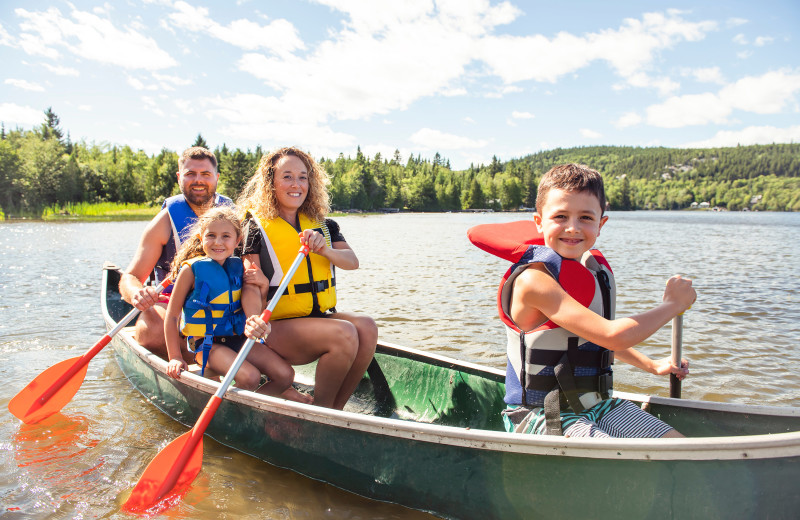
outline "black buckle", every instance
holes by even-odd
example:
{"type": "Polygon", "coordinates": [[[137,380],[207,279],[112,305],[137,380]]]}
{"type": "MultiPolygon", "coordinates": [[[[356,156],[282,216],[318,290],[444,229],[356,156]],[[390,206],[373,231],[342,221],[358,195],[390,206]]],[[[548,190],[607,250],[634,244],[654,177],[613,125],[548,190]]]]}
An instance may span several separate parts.
{"type": "Polygon", "coordinates": [[[600,363],[600,368],[603,369],[610,367],[614,362],[615,358],[614,351],[609,350],[605,350],[601,352],[600,363]]]}
{"type": "Polygon", "coordinates": [[[601,395],[608,396],[609,393],[613,386],[613,377],[612,373],[605,373],[598,376],[598,391],[601,395]]]}

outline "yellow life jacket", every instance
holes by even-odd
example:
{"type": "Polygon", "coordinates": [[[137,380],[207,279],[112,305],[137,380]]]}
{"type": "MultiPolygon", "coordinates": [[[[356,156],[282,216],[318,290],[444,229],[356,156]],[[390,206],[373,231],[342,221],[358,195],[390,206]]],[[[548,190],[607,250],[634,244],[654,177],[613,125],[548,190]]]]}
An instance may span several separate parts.
{"type": "MultiPolygon", "coordinates": [[[[307,316],[313,313],[322,313],[334,307],[336,303],[334,267],[327,258],[311,252],[306,258],[306,266],[298,269],[289,284],[286,291],[277,304],[271,316],[273,320],[307,316]]],[[[270,281],[268,298],[272,298],[284,274],[289,268],[296,257],[301,245],[298,230],[280,217],[264,222],[251,211],[246,214],[256,222],[261,232],[262,244],[260,255],[261,268],[270,281]]],[[[325,222],[314,221],[301,213],[298,217],[301,230],[312,229],[324,235],[328,246],[332,247],[331,235],[325,222]]]]}

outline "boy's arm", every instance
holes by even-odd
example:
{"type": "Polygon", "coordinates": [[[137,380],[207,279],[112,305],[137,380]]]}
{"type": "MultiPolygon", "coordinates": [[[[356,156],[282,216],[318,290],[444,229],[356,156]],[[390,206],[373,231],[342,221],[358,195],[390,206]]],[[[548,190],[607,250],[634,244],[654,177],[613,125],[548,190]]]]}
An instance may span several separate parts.
{"type": "MultiPolygon", "coordinates": [[[[577,335],[606,348],[617,351],[627,349],[639,343],[651,335],[676,315],[686,310],[693,302],[696,296],[690,280],[683,279],[678,276],[668,280],[663,303],[653,309],[631,317],[612,320],[608,320],[586,308],[569,295],[545,270],[541,264],[533,264],[518,276],[515,282],[511,306],[511,317],[524,328],[526,317],[540,315],[551,320],[561,327],[577,335]]],[[[538,323],[527,323],[533,328],[545,320],[538,320],[538,323]]]]}
{"type": "Polygon", "coordinates": [[[619,360],[637,367],[655,375],[665,375],[673,373],[681,380],[689,374],[689,363],[686,359],[682,359],[681,367],[676,366],[672,362],[671,356],[658,360],[653,360],[644,354],[633,348],[615,352],[615,358],[619,360]]]}

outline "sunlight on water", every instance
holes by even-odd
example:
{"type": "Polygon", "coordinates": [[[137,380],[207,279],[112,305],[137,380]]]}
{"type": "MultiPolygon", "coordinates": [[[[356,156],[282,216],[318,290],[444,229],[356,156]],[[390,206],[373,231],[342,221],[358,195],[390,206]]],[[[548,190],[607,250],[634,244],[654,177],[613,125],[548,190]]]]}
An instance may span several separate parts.
{"type": "MultiPolygon", "coordinates": [[[[611,263],[618,281],[618,317],[641,312],[659,303],[666,278],[677,272],[694,278],[699,300],[685,316],[684,353],[691,360],[692,374],[683,385],[684,397],[742,403],[800,406],[800,351],[794,347],[800,331],[800,273],[796,260],[800,231],[800,214],[666,212],[613,213],[597,244],[611,263]]],[[[377,320],[383,340],[504,369],[505,365],[505,335],[496,316],[495,297],[498,283],[509,263],[476,249],[466,238],[466,229],[478,224],[530,218],[520,214],[398,214],[337,217],[344,235],[361,260],[358,271],[337,270],[338,309],[370,313],[377,320]]],[[[118,509],[157,450],[187,430],[140,397],[118,368],[109,349],[91,362],[84,385],[62,413],[39,425],[25,426],[8,417],[0,423],[0,499],[4,513],[16,512],[23,518],[132,518],[118,509]]],[[[104,259],[126,266],[146,222],[110,222],[102,223],[0,223],[0,405],[5,410],[10,398],[36,375],[56,362],[82,354],[105,333],[100,312],[100,270],[104,259]]],[[[181,502],[156,518],[431,518],[426,514],[364,499],[261,462],[206,439],[204,468],[181,502]]],[[[622,390],[667,395],[668,382],[617,364],[615,386],[622,390]]],[[[668,326],[641,346],[650,357],[668,356],[670,331],[668,326]]]]}

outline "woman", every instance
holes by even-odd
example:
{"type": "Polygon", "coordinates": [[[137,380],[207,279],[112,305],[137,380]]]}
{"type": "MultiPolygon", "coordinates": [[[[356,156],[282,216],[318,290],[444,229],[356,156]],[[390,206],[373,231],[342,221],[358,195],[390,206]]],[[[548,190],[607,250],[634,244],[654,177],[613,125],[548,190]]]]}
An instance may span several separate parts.
{"type": "Polygon", "coordinates": [[[358,268],[358,259],[339,231],[339,224],[325,217],[329,209],[326,187],[327,175],[308,154],[295,148],[282,148],[263,157],[256,172],[244,189],[236,205],[244,215],[246,234],[243,256],[245,268],[245,291],[260,290],[263,304],[271,297],[297,254],[302,243],[308,244],[311,251],[297,272],[273,311],[271,332],[268,339],[269,346],[292,365],[302,365],[318,360],[313,403],[322,406],[342,409],[363,376],[375,352],[378,331],[375,322],[369,316],[335,311],[335,268],[350,270],[358,268]]]}

